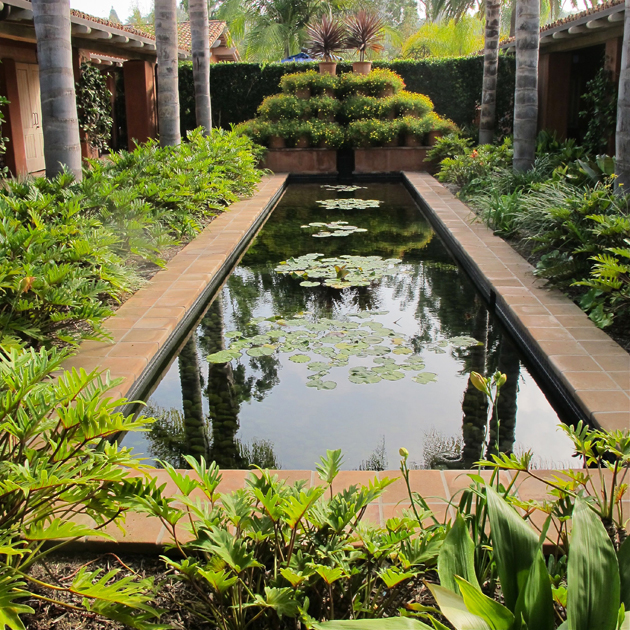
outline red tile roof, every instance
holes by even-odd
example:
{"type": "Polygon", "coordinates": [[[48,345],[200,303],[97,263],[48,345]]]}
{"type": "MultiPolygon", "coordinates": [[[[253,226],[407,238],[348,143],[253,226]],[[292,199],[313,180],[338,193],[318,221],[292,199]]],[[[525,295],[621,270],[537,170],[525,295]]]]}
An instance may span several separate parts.
{"type": "MultiPolygon", "coordinates": [[[[214,20],[209,20],[209,42],[211,47],[215,43],[217,39],[221,38],[225,41],[225,36],[222,37],[227,25],[226,21],[214,20]]],[[[178,35],[180,48],[188,50],[192,49],[190,21],[178,23],[178,35]]],[[[223,45],[227,42],[221,41],[223,45]]]]}
{"type": "Polygon", "coordinates": [[[128,32],[150,39],[155,39],[155,35],[147,30],[140,30],[132,26],[112,22],[106,19],[90,15],[74,9],[71,9],[71,15],[75,17],[106,26],[128,32]]]}

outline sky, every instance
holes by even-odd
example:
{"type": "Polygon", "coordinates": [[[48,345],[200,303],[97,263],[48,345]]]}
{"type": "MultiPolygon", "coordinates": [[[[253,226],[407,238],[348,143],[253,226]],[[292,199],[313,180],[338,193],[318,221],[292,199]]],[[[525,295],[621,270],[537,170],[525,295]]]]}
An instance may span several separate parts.
{"type": "Polygon", "coordinates": [[[138,6],[143,14],[148,13],[151,9],[153,4],[153,0],[70,0],[70,4],[71,8],[99,17],[108,18],[112,7],[115,9],[120,19],[124,22],[130,15],[134,6],[138,6]]]}

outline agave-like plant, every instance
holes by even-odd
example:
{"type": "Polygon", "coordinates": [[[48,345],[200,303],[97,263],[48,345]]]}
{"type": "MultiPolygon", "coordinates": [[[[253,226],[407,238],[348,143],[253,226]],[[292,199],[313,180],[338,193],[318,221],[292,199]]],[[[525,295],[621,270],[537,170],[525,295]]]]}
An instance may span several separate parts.
{"type": "Polygon", "coordinates": [[[358,51],[361,63],[365,60],[365,53],[369,50],[376,52],[380,52],[385,49],[382,43],[384,36],[384,22],[378,14],[371,13],[361,10],[357,14],[349,16],[345,19],[345,24],[348,34],[346,40],[346,48],[358,51]]]}
{"type": "Polygon", "coordinates": [[[307,33],[309,40],[308,52],[313,56],[323,58],[324,61],[329,62],[333,61],[335,54],[346,50],[346,32],[345,25],[331,16],[323,16],[319,22],[307,25],[307,33]]]}

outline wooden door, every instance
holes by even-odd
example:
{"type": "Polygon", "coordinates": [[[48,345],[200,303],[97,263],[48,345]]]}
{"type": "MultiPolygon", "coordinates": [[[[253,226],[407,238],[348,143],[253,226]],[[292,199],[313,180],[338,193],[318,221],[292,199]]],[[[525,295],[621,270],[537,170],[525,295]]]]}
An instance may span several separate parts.
{"type": "Polygon", "coordinates": [[[39,69],[37,64],[16,63],[17,80],[26,156],[27,167],[28,173],[45,170],[45,164],[43,148],[44,144],[41,116],[41,107],[39,77],[39,69]]]}

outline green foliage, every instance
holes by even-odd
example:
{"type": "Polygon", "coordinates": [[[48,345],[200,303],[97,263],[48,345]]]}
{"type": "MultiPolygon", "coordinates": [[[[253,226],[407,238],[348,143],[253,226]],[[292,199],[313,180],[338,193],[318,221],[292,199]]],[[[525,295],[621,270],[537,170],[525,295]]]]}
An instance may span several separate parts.
{"type": "MultiPolygon", "coordinates": [[[[328,74],[321,74],[315,70],[310,69],[305,72],[297,72],[283,75],[279,82],[280,89],[286,94],[294,94],[300,90],[310,90],[310,95],[315,96],[325,94],[330,91],[334,91],[337,85],[337,80],[335,76],[328,74]]],[[[274,86],[274,90],[278,85],[274,86]]]]}
{"type": "Polygon", "coordinates": [[[94,66],[84,61],[80,68],[80,77],[76,85],[76,95],[78,106],[78,114],[80,130],[85,133],[88,143],[92,146],[103,152],[107,150],[111,137],[113,121],[112,114],[111,92],[108,90],[105,76],[94,66]]]}
{"type": "Polygon", "coordinates": [[[131,152],[112,154],[107,162],[93,161],[79,184],[67,172],[51,180],[40,178],[24,181],[9,180],[0,194],[0,333],[4,344],[48,344],[54,341],[74,342],[81,338],[103,338],[102,321],[112,313],[110,304],[140,285],[136,270],[142,259],[159,263],[161,252],[200,230],[208,219],[242,196],[251,193],[260,176],[256,168],[256,153],[248,139],[235,133],[217,130],[207,137],[196,131],[178,148],[160,148],[156,142],[150,142],[131,152]]]}
{"type": "Polygon", "coordinates": [[[460,19],[428,21],[420,27],[420,29],[403,43],[402,54],[403,58],[416,59],[450,57],[458,57],[475,54],[484,49],[484,22],[476,16],[470,15],[465,15],[460,19]]]}
{"type": "MultiPolygon", "coordinates": [[[[470,125],[475,118],[477,105],[480,99],[483,70],[483,56],[472,56],[456,58],[412,60],[401,60],[389,62],[375,61],[372,67],[391,69],[402,77],[408,91],[427,95],[434,104],[436,111],[442,116],[452,120],[460,127],[470,125]]],[[[258,107],[266,96],[277,93],[280,79],[287,74],[308,74],[316,82],[331,80],[319,78],[331,76],[317,74],[317,63],[232,63],[228,64],[212,64],[211,77],[213,104],[213,125],[225,128],[254,118],[258,107]]],[[[514,55],[499,55],[497,110],[499,120],[509,116],[513,108],[514,80],[514,55]]],[[[182,132],[196,127],[191,62],[180,62],[180,99],[182,132]]],[[[338,73],[349,73],[352,68],[350,63],[338,63],[338,73]]],[[[295,88],[291,87],[289,91],[294,92],[295,88]]]]}
{"type": "Polygon", "coordinates": [[[266,470],[249,475],[245,489],[223,495],[215,493],[221,475],[213,464],[211,479],[181,481],[181,474],[167,466],[167,471],[182,491],[182,495],[159,503],[145,501],[145,510],[162,518],[184,560],[165,560],[179,578],[192,584],[199,598],[195,610],[201,619],[230,630],[251,627],[293,628],[298,618],[309,624],[332,619],[382,618],[391,615],[410,598],[428,569],[434,566],[443,534],[442,526],[421,528],[417,522],[407,517],[392,519],[382,528],[366,523],[364,517],[368,504],[377,500],[392,480],[375,478],[369,485],[334,492],[332,487],[341,465],[341,452],[331,450],[316,468],[322,484],[306,489],[302,481],[290,486],[266,470]],[[190,530],[191,542],[183,543],[180,536],[183,529],[190,530]],[[192,496],[200,491],[208,498],[202,502],[192,496]]]}
{"type": "Polygon", "coordinates": [[[61,364],[69,355],[56,349],[31,351],[11,351],[0,358],[0,628],[24,629],[19,615],[33,611],[14,600],[44,589],[47,598],[61,607],[80,606],[112,619],[125,620],[129,627],[147,630],[157,626],[152,622],[160,613],[149,604],[154,592],[153,579],[135,580],[130,577],[119,578],[115,570],[103,575],[101,570],[91,571],[85,566],[64,583],[33,578],[29,569],[48,555],[80,537],[93,536],[110,539],[105,527],[111,523],[122,525],[125,515],[139,498],[159,494],[154,482],[146,485],[141,477],[130,476],[129,471],[142,472],[144,465],[127,449],[122,449],[109,439],[123,431],[145,430],[152,418],[125,416],[116,409],[126,401],[109,398],[106,393],[118,383],[96,372],[88,373],[81,369],[59,373],[61,364]]]}
{"type": "Polygon", "coordinates": [[[300,99],[290,94],[278,94],[266,98],[261,104],[258,109],[258,114],[266,120],[277,121],[284,118],[290,119],[295,118],[300,118],[305,115],[308,115],[308,101],[304,99],[300,99]]]}
{"type": "Polygon", "coordinates": [[[433,104],[430,98],[423,94],[419,94],[403,90],[388,98],[386,107],[392,110],[396,116],[408,116],[423,117],[433,110],[433,104]]]}
{"type": "Polygon", "coordinates": [[[365,119],[351,122],[348,126],[347,137],[351,146],[362,147],[397,145],[399,136],[402,130],[402,126],[401,121],[393,120],[365,119]]]}
{"type": "Polygon", "coordinates": [[[373,97],[360,95],[355,95],[349,97],[344,100],[342,105],[341,114],[344,120],[351,121],[365,119],[376,119],[387,114],[385,102],[381,99],[373,97]]]}
{"type": "Polygon", "coordinates": [[[339,96],[343,98],[352,95],[361,95],[379,98],[392,95],[399,92],[404,89],[405,85],[404,79],[392,70],[384,68],[378,68],[373,70],[368,74],[346,73],[339,76],[336,89],[339,96]]]}
{"type": "Polygon", "coordinates": [[[609,138],[614,134],[617,116],[617,99],[618,93],[617,84],[614,80],[610,71],[602,68],[594,78],[586,84],[586,92],[581,96],[585,108],[578,114],[587,121],[587,130],[582,143],[586,148],[594,153],[606,152],[609,138]]]}

